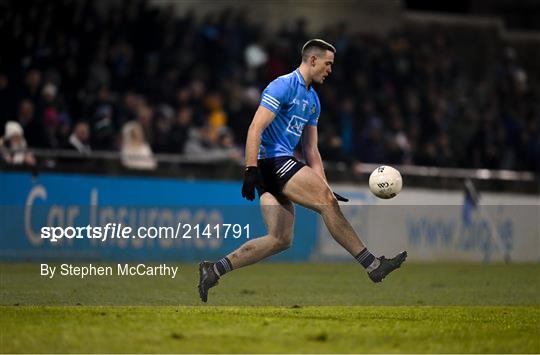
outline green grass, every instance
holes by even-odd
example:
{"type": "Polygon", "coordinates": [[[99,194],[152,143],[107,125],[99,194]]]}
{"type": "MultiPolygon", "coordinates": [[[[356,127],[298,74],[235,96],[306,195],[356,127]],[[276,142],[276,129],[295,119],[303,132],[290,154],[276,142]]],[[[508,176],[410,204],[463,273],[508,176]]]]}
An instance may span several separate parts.
{"type": "Polygon", "coordinates": [[[2,309],[2,351],[7,352],[146,352],[239,352],[243,353],[262,352],[282,353],[289,352],[343,353],[352,352],[476,352],[538,352],[538,309],[534,307],[360,307],[331,306],[298,308],[260,307],[140,307],[23,307],[19,309],[12,307],[2,309]]]}
{"type": "Polygon", "coordinates": [[[67,277],[49,280],[39,276],[39,266],[28,264],[0,264],[0,352],[39,352],[66,353],[97,352],[146,353],[161,352],[204,353],[209,352],[276,353],[425,353],[540,353],[540,264],[496,265],[452,264],[407,264],[379,285],[372,284],[358,266],[352,264],[262,264],[236,271],[224,277],[218,286],[211,290],[209,305],[200,305],[196,289],[197,274],[195,265],[182,265],[176,280],[160,277],[95,277],[82,280],[67,277]]]}

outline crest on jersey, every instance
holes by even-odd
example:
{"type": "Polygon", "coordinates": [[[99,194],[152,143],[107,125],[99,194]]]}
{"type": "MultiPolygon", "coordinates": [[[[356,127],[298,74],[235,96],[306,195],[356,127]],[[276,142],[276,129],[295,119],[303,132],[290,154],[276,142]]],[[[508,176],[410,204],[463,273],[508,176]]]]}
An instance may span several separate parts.
{"type": "Polygon", "coordinates": [[[302,112],[305,112],[306,108],[309,103],[307,100],[302,100],[303,104],[302,108],[302,112]]]}
{"type": "Polygon", "coordinates": [[[316,106],[314,105],[312,105],[311,110],[311,114],[315,114],[316,112],[316,106]]]}

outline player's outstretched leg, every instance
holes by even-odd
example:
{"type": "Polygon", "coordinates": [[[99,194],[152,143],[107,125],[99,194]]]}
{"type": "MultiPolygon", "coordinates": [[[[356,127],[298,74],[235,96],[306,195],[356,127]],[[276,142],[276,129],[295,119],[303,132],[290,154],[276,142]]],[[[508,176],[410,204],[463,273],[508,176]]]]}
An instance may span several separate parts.
{"type": "Polygon", "coordinates": [[[278,199],[270,193],[266,192],[261,196],[260,201],[262,213],[267,226],[268,234],[262,237],[257,238],[244,243],[241,247],[214,263],[206,261],[199,263],[199,294],[202,301],[207,303],[208,295],[208,290],[218,284],[218,280],[225,274],[231,271],[257,262],[265,258],[280,252],[288,248],[292,243],[294,220],[294,206],[290,201],[285,198],[278,199]]]}
{"type": "Polygon", "coordinates": [[[366,247],[342,213],[336,199],[327,183],[309,167],[305,166],[296,173],[286,184],[283,191],[285,195],[292,201],[318,212],[322,217],[324,222],[333,238],[355,258],[366,270],[371,280],[375,282],[380,282],[391,272],[399,267],[405,260],[407,253],[403,252],[391,259],[387,259],[383,256],[378,258],[373,255],[366,247]]]}

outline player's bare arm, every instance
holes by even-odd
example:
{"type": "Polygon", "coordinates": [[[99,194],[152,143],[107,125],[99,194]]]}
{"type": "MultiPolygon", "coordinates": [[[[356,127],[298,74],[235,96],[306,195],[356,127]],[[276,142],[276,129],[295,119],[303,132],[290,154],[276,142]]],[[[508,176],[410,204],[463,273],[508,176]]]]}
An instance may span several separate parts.
{"type": "Polygon", "coordinates": [[[264,130],[271,123],[275,116],[273,112],[262,106],[259,106],[249,127],[247,137],[245,151],[245,166],[248,167],[253,166],[257,166],[257,158],[260,145],[261,141],[261,135],[264,130]]]}
{"type": "Polygon", "coordinates": [[[245,156],[246,166],[244,174],[244,179],[242,189],[242,196],[251,201],[255,199],[255,189],[258,182],[258,176],[259,174],[257,166],[258,153],[261,142],[261,134],[272,121],[276,115],[273,112],[262,106],[260,106],[256,112],[249,128],[246,143],[246,149],[245,156]]]}

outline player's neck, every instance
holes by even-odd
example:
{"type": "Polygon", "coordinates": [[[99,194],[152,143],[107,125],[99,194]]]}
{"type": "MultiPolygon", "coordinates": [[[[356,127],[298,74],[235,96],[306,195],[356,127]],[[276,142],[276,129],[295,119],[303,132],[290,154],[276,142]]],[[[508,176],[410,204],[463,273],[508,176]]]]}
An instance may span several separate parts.
{"type": "Polygon", "coordinates": [[[309,69],[302,65],[300,65],[299,70],[300,73],[303,78],[306,85],[306,88],[309,90],[312,80],[309,75],[309,69]]]}

